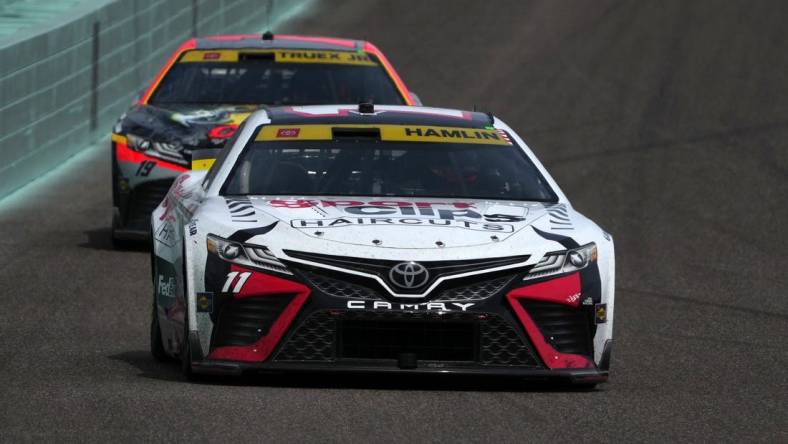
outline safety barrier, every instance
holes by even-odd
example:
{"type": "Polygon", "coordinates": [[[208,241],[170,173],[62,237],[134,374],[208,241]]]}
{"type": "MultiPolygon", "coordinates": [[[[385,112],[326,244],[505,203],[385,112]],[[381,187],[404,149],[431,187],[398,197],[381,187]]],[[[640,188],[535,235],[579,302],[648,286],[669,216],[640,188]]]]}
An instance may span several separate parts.
{"type": "Polygon", "coordinates": [[[108,134],[113,124],[178,45],[184,40],[194,35],[259,32],[291,10],[302,6],[308,0],[87,0],[80,2],[53,21],[21,30],[12,36],[0,37],[0,198],[50,170],[100,137],[108,134]]]}

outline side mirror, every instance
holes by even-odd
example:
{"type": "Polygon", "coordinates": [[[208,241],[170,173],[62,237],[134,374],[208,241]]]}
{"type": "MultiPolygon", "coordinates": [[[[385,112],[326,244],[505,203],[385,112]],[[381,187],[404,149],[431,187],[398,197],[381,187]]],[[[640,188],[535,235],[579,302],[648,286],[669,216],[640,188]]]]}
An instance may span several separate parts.
{"type": "Polygon", "coordinates": [[[415,106],[423,106],[423,104],[420,98],[416,93],[412,92],[410,92],[410,94],[411,98],[414,103],[415,106]]]}

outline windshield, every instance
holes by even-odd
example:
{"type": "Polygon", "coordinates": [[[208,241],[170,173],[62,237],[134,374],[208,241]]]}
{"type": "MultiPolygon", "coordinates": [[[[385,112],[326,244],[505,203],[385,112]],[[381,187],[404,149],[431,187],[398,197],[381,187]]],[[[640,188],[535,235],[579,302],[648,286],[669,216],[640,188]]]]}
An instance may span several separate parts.
{"type": "Polygon", "coordinates": [[[312,195],[355,196],[441,197],[538,201],[554,202],[558,199],[537,169],[520,149],[514,145],[498,146],[476,144],[387,142],[360,140],[338,141],[254,142],[244,149],[221,192],[226,195],[271,195],[308,196],[312,195]]]}
{"type": "Polygon", "coordinates": [[[382,66],[365,54],[316,51],[248,53],[233,51],[192,51],[186,53],[166,74],[148,102],[153,105],[178,104],[242,104],[297,105],[372,102],[378,104],[405,104],[400,94],[382,66]],[[301,55],[343,55],[338,59],[298,59],[294,55],[301,55]],[[363,58],[363,61],[349,59],[350,57],[363,58]]]}

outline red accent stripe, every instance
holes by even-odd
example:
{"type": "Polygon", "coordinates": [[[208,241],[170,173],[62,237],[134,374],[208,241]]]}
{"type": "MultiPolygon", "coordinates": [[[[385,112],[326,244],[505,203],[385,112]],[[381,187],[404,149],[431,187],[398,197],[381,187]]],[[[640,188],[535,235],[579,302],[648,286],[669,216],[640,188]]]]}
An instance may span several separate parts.
{"type": "Polygon", "coordinates": [[[156,163],[156,167],[171,170],[179,173],[189,170],[186,167],[173,163],[165,161],[159,158],[146,155],[128,148],[127,144],[115,142],[116,158],[119,162],[124,162],[138,164],[144,161],[152,161],[156,163]]]}
{"type": "Polygon", "coordinates": [[[253,344],[246,346],[229,346],[216,348],[209,354],[208,359],[243,361],[250,362],[261,362],[268,358],[310,295],[310,289],[304,285],[297,282],[258,272],[232,264],[231,271],[246,272],[252,272],[240,292],[235,295],[235,299],[281,294],[297,294],[283,311],[271,327],[268,333],[253,344]]]}
{"type": "Polygon", "coordinates": [[[557,303],[575,307],[579,306],[579,296],[581,289],[581,283],[579,273],[575,273],[555,279],[514,289],[508,293],[506,297],[545,364],[551,369],[578,368],[596,368],[595,363],[585,356],[560,352],[556,350],[545,339],[538,327],[530,316],[517,300],[522,299],[530,299],[557,303]]]}
{"type": "Polygon", "coordinates": [[[308,42],[321,43],[351,48],[355,47],[355,41],[346,39],[327,37],[295,35],[280,34],[274,34],[274,40],[291,40],[308,42]]]}
{"type": "Polygon", "coordinates": [[[400,77],[391,64],[381,51],[376,46],[369,42],[365,42],[363,50],[376,56],[384,67],[386,71],[392,79],[403,97],[407,105],[414,105],[414,102],[408,89],[404,82],[400,77]]]}

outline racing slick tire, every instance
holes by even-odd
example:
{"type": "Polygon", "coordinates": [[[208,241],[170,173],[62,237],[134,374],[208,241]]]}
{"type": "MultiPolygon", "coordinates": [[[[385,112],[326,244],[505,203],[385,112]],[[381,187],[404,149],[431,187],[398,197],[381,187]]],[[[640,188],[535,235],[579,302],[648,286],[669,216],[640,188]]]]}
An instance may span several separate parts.
{"type": "Polygon", "coordinates": [[[150,350],[153,357],[160,362],[166,362],[171,361],[171,359],[164,349],[162,340],[161,331],[159,325],[156,306],[154,301],[152,312],[152,317],[150,325],[150,350]]]}
{"type": "Polygon", "coordinates": [[[180,352],[181,366],[181,371],[186,380],[191,381],[195,379],[195,375],[192,367],[191,352],[191,348],[188,333],[189,335],[188,327],[189,323],[188,316],[188,308],[184,320],[183,345],[180,352]]]}
{"type": "Polygon", "coordinates": [[[116,207],[113,211],[111,230],[111,239],[112,245],[115,250],[127,250],[131,249],[135,244],[127,239],[125,239],[120,237],[116,232],[116,228],[118,225],[120,216],[116,207]]]}

